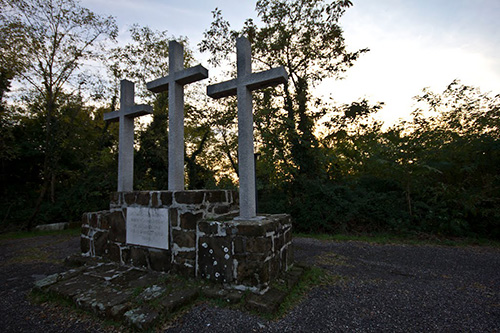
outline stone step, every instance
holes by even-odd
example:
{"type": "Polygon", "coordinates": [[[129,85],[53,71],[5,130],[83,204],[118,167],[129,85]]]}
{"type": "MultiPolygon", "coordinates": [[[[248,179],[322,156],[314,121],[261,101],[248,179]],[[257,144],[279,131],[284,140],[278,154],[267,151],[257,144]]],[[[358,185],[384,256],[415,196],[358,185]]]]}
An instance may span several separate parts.
{"type": "Polygon", "coordinates": [[[266,313],[271,314],[276,312],[288,293],[285,291],[274,288],[272,288],[268,291],[262,295],[251,294],[248,298],[246,304],[247,309],[256,311],[262,313],[266,313]]]}
{"type": "Polygon", "coordinates": [[[221,285],[181,278],[174,275],[121,266],[111,262],[96,262],[92,260],[85,266],[71,269],[66,272],[52,275],[36,282],[33,289],[42,293],[50,293],[65,299],[71,300],[80,308],[103,317],[124,322],[138,330],[147,330],[155,326],[160,319],[168,317],[181,309],[194,303],[201,296],[211,299],[221,300],[228,304],[234,304],[243,306],[247,309],[267,314],[276,312],[288,293],[299,281],[305,269],[298,267],[294,267],[279,280],[280,289],[272,288],[262,295],[254,294],[237,290],[227,290],[221,285]]]}

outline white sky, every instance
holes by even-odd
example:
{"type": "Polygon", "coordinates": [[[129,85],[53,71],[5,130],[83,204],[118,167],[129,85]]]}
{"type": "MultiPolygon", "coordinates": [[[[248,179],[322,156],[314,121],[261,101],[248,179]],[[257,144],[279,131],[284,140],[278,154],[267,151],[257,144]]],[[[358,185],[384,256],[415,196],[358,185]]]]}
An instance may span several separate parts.
{"type": "MultiPolygon", "coordinates": [[[[478,86],[484,91],[500,92],[500,0],[352,0],[354,6],[348,9],[340,23],[344,30],[344,35],[349,51],[367,47],[372,51],[363,55],[346,74],[343,80],[331,80],[324,82],[316,92],[334,98],[337,102],[348,103],[365,97],[372,102],[385,102],[382,115],[385,120],[392,121],[411,113],[413,102],[412,97],[420,93],[425,86],[440,92],[454,79],[460,79],[464,84],[478,86]]],[[[209,28],[212,18],[211,11],[218,7],[234,29],[240,29],[247,17],[256,19],[255,0],[82,0],[81,4],[99,14],[115,16],[120,30],[120,40],[126,40],[128,36],[127,29],[133,24],[146,25],[157,30],[167,30],[172,36],[188,36],[192,50],[196,50],[205,30],[209,28]]],[[[205,56],[195,53],[196,58],[210,70],[205,56]]]]}

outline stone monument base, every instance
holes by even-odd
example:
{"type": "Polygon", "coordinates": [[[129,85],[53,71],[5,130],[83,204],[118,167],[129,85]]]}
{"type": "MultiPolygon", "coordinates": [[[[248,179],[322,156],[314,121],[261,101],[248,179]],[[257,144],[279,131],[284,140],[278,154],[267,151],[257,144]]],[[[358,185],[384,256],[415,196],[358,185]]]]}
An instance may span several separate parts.
{"type": "Polygon", "coordinates": [[[236,192],[220,190],[216,191],[199,190],[195,191],[151,191],[119,192],[113,193],[109,210],[84,214],[82,224],[81,247],[83,255],[94,257],[104,257],[124,265],[139,267],[157,271],[172,272],[189,277],[196,277],[223,284],[226,288],[251,291],[255,293],[265,293],[273,281],[292,266],[291,221],[288,215],[266,215],[247,221],[235,218],[238,212],[238,196],[236,192]]]}

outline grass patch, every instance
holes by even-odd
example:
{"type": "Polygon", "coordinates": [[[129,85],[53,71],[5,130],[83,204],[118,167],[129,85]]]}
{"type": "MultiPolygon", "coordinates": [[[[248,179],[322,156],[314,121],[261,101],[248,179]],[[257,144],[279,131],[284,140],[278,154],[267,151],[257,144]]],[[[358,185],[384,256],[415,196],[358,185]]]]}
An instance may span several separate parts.
{"type": "Polygon", "coordinates": [[[7,263],[19,263],[23,264],[28,263],[41,262],[45,263],[52,262],[54,263],[58,261],[49,259],[49,253],[37,247],[31,247],[23,250],[16,256],[10,259],[7,263]]]}
{"type": "Polygon", "coordinates": [[[344,256],[331,252],[326,252],[322,254],[317,256],[316,257],[316,261],[318,264],[332,266],[355,267],[352,265],[348,264],[348,258],[344,256]]]}
{"type": "Polygon", "coordinates": [[[25,238],[29,238],[41,236],[58,235],[79,236],[81,233],[81,228],[80,227],[76,228],[71,228],[63,230],[53,231],[34,231],[36,230],[28,231],[19,231],[0,234],[0,240],[21,239],[25,238]]]}
{"type": "Polygon", "coordinates": [[[311,238],[328,241],[358,241],[376,244],[394,244],[417,245],[429,245],[452,246],[481,246],[500,247],[500,241],[481,238],[459,238],[441,237],[429,234],[410,234],[406,235],[385,233],[371,234],[336,234],[332,235],[328,234],[320,234],[294,233],[293,236],[299,238],[311,238]]]}
{"type": "Polygon", "coordinates": [[[30,292],[28,297],[30,301],[36,304],[49,303],[56,303],[56,304],[72,308],[73,310],[82,311],[76,306],[74,302],[66,298],[51,292],[41,291],[35,288],[30,292]]]}
{"type": "MultiPolygon", "coordinates": [[[[318,267],[310,266],[312,267],[306,267],[298,283],[294,287],[289,290],[287,295],[275,313],[260,313],[259,315],[268,320],[276,320],[282,318],[292,309],[299,304],[312,289],[316,287],[336,285],[337,284],[342,283],[348,280],[346,277],[332,274],[318,267]]],[[[279,289],[281,289],[280,286],[272,286],[279,289]]]]}

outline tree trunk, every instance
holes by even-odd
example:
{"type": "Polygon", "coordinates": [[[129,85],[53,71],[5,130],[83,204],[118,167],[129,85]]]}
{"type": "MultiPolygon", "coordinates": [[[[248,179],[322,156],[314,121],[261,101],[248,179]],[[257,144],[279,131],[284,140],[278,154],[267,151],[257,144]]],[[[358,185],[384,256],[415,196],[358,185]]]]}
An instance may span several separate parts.
{"type": "Polygon", "coordinates": [[[35,226],[35,220],[39,214],[41,205],[51,184],[52,178],[53,162],[54,158],[53,153],[53,142],[52,123],[52,119],[55,108],[55,103],[53,93],[49,91],[47,95],[47,102],[46,107],[47,115],[46,122],[45,145],[45,154],[43,168],[43,181],[39,196],[35,204],[35,207],[33,212],[27,223],[27,229],[30,230],[35,226]]]}

